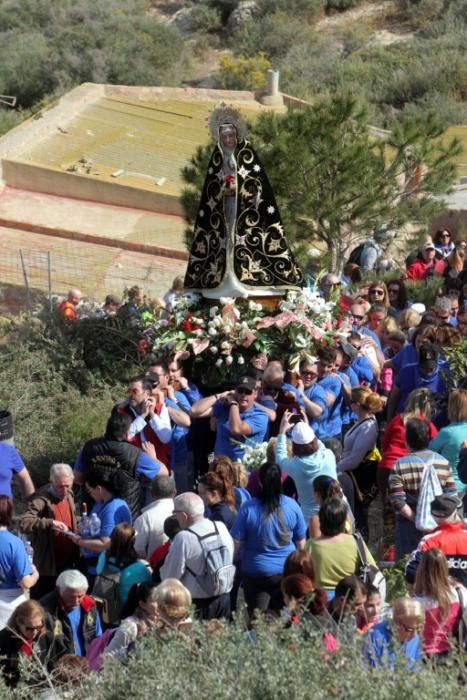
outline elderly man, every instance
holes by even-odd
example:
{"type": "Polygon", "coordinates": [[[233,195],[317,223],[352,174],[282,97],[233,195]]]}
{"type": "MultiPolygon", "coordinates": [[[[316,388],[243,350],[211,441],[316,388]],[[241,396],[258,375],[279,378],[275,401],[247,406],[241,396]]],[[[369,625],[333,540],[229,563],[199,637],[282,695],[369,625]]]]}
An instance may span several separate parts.
{"type": "Polygon", "coordinates": [[[436,257],[436,250],[433,242],[431,238],[427,238],[423,244],[418,257],[416,260],[407,266],[406,273],[407,279],[412,280],[424,280],[434,275],[438,276],[442,276],[444,272],[445,264],[443,260],[438,260],[436,257]]]}
{"type": "Polygon", "coordinates": [[[151,494],[154,501],[143,509],[142,514],[135,520],[134,525],[136,532],[136,537],[134,546],[137,553],[141,558],[149,560],[152,554],[158,547],[166,542],[168,538],[164,532],[164,525],[166,518],[172,515],[174,506],[173,499],[176,492],[174,479],[165,475],[158,475],[151,481],[151,494]]]}
{"type": "Polygon", "coordinates": [[[41,603],[50,616],[55,636],[62,636],[68,653],[85,656],[93,639],[102,635],[102,627],[95,600],[87,594],[88,582],[85,576],[79,571],[70,569],[63,572],[57,577],[55,590],[41,599],[41,603]]]}
{"type": "Polygon", "coordinates": [[[76,524],[75,507],[72,492],[73,482],[73,472],[71,467],[67,464],[60,463],[52,465],[49,476],[49,483],[38,490],[28,502],[27,507],[20,521],[20,530],[30,538],[34,551],[34,562],[41,577],[31,591],[31,598],[39,599],[47,593],[54,590],[57,575],[63,571],[76,565],[79,559],[79,550],[65,534],[69,530],[76,530],[76,524]]]}
{"type": "Polygon", "coordinates": [[[262,409],[255,405],[257,395],[256,380],[250,376],[243,376],[239,381],[234,392],[230,391],[205,397],[192,406],[192,414],[193,418],[211,417],[211,428],[216,431],[216,439],[214,449],[215,455],[227,455],[234,461],[240,461],[244,455],[243,443],[261,442],[265,439],[268,427],[268,414],[262,409]]]}
{"type": "Polygon", "coordinates": [[[82,292],[78,289],[74,288],[69,290],[68,294],[66,299],[61,302],[57,307],[59,313],[65,321],[72,322],[77,319],[77,315],[76,308],[79,304],[82,298],[82,292]]]}
{"type": "Polygon", "coordinates": [[[218,521],[214,522],[204,517],[204,504],[201,498],[193,493],[186,493],[175,497],[173,511],[182,530],[175,536],[160,573],[162,580],[173,578],[180,580],[190,592],[199,618],[203,620],[218,618],[228,618],[230,614],[230,592],[232,588],[235,569],[233,565],[234,543],[224,523],[218,521]],[[209,559],[218,562],[221,587],[218,593],[213,585],[212,567],[208,563],[209,559]]]}

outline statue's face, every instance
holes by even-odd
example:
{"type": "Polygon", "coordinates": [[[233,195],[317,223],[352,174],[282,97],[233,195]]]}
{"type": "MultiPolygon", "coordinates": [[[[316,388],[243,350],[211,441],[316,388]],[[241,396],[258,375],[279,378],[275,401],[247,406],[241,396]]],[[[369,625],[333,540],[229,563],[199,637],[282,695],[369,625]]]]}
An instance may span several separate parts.
{"type": "Polygon", "coordinates": [[[236,145],[237,141],[235,131],[232,129],[223,129],[220,134],[221,145],[226,148],[230,149],[234,149],[236,145]]]}

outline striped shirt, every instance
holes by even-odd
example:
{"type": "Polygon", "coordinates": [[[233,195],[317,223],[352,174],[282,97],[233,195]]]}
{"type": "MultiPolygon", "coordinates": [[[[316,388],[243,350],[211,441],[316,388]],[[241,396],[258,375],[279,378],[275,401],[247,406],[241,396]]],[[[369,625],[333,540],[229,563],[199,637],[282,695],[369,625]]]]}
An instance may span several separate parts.
{"type": "Polygon", "coordinates": [[[439,454],[428,449],[410,453],[396,461],[389,477],[389,498],[396,511],[400,510],[406,503],[413,508],[417,504],[423,471],[426,464],[432,461],[440,482],[444,494],[456,493],[455,485],[451,468],[449,462],[439,454]]]}

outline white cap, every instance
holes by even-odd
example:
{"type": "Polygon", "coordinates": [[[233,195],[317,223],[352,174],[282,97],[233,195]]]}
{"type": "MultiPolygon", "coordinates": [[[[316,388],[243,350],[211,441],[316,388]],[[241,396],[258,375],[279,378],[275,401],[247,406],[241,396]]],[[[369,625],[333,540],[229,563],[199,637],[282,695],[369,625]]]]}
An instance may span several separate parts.
{"type": "Polygon", "coordinates": [[[412,305],[410,308],[415,311],[421,315],[421,314],[425,313],[426,309],[426,306],[422,303],[417,302],[413,304],[412,305]]]}
{"type": "Polygon", "coordinates": [[[299,444],[303,445],[311,443],[315,438],[315,434],[313,430],[309,424],[302,421],[294,426],[291,433],[292,443],[299,444]]]}

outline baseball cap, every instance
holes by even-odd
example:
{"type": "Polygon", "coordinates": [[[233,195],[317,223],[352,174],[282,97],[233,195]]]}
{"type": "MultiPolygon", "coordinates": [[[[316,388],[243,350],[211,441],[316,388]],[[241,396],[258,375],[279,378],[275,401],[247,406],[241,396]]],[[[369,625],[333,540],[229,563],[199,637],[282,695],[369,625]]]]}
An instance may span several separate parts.
{"type": "Polygon", "coordinates": [[[420,347],[418,355],[419,357],[419,363],[420,369],[429,371],[433,371],[437,367],[438,359],[438,352],[434,344],[430,342],[426,342],[420,347]]]}
{"type": "Polygon", "coordinates": [[[244,388],[249,390],[252,391],[256,390],[256,379],[251,376],[247,375],[246,375],[242,377],[241,377],[237,384],[236,389],[244,388]]]}
{"type": "Polygon", "coordinates": [[[293,443],[303,445],[308,444],[315,439],[315,434],[313,430],[310,425],[302,421],[297,423],[292,430],[291,435],[292,441],[293,443]]]}
{"type": "Polygon", "coordinates": [[[440,518],[446,518],[452,515],[457,509],[461,503],[459,498],[455,495],[438,495],[431,503],[431,512],[433,516],[440,518]]]}
{"type": "Polygon", "coordinates": [[[435,249],[435,247],[431,238],[427,238],[424,242],[422,248],[424,250],[431,249],[435,249]]]}

